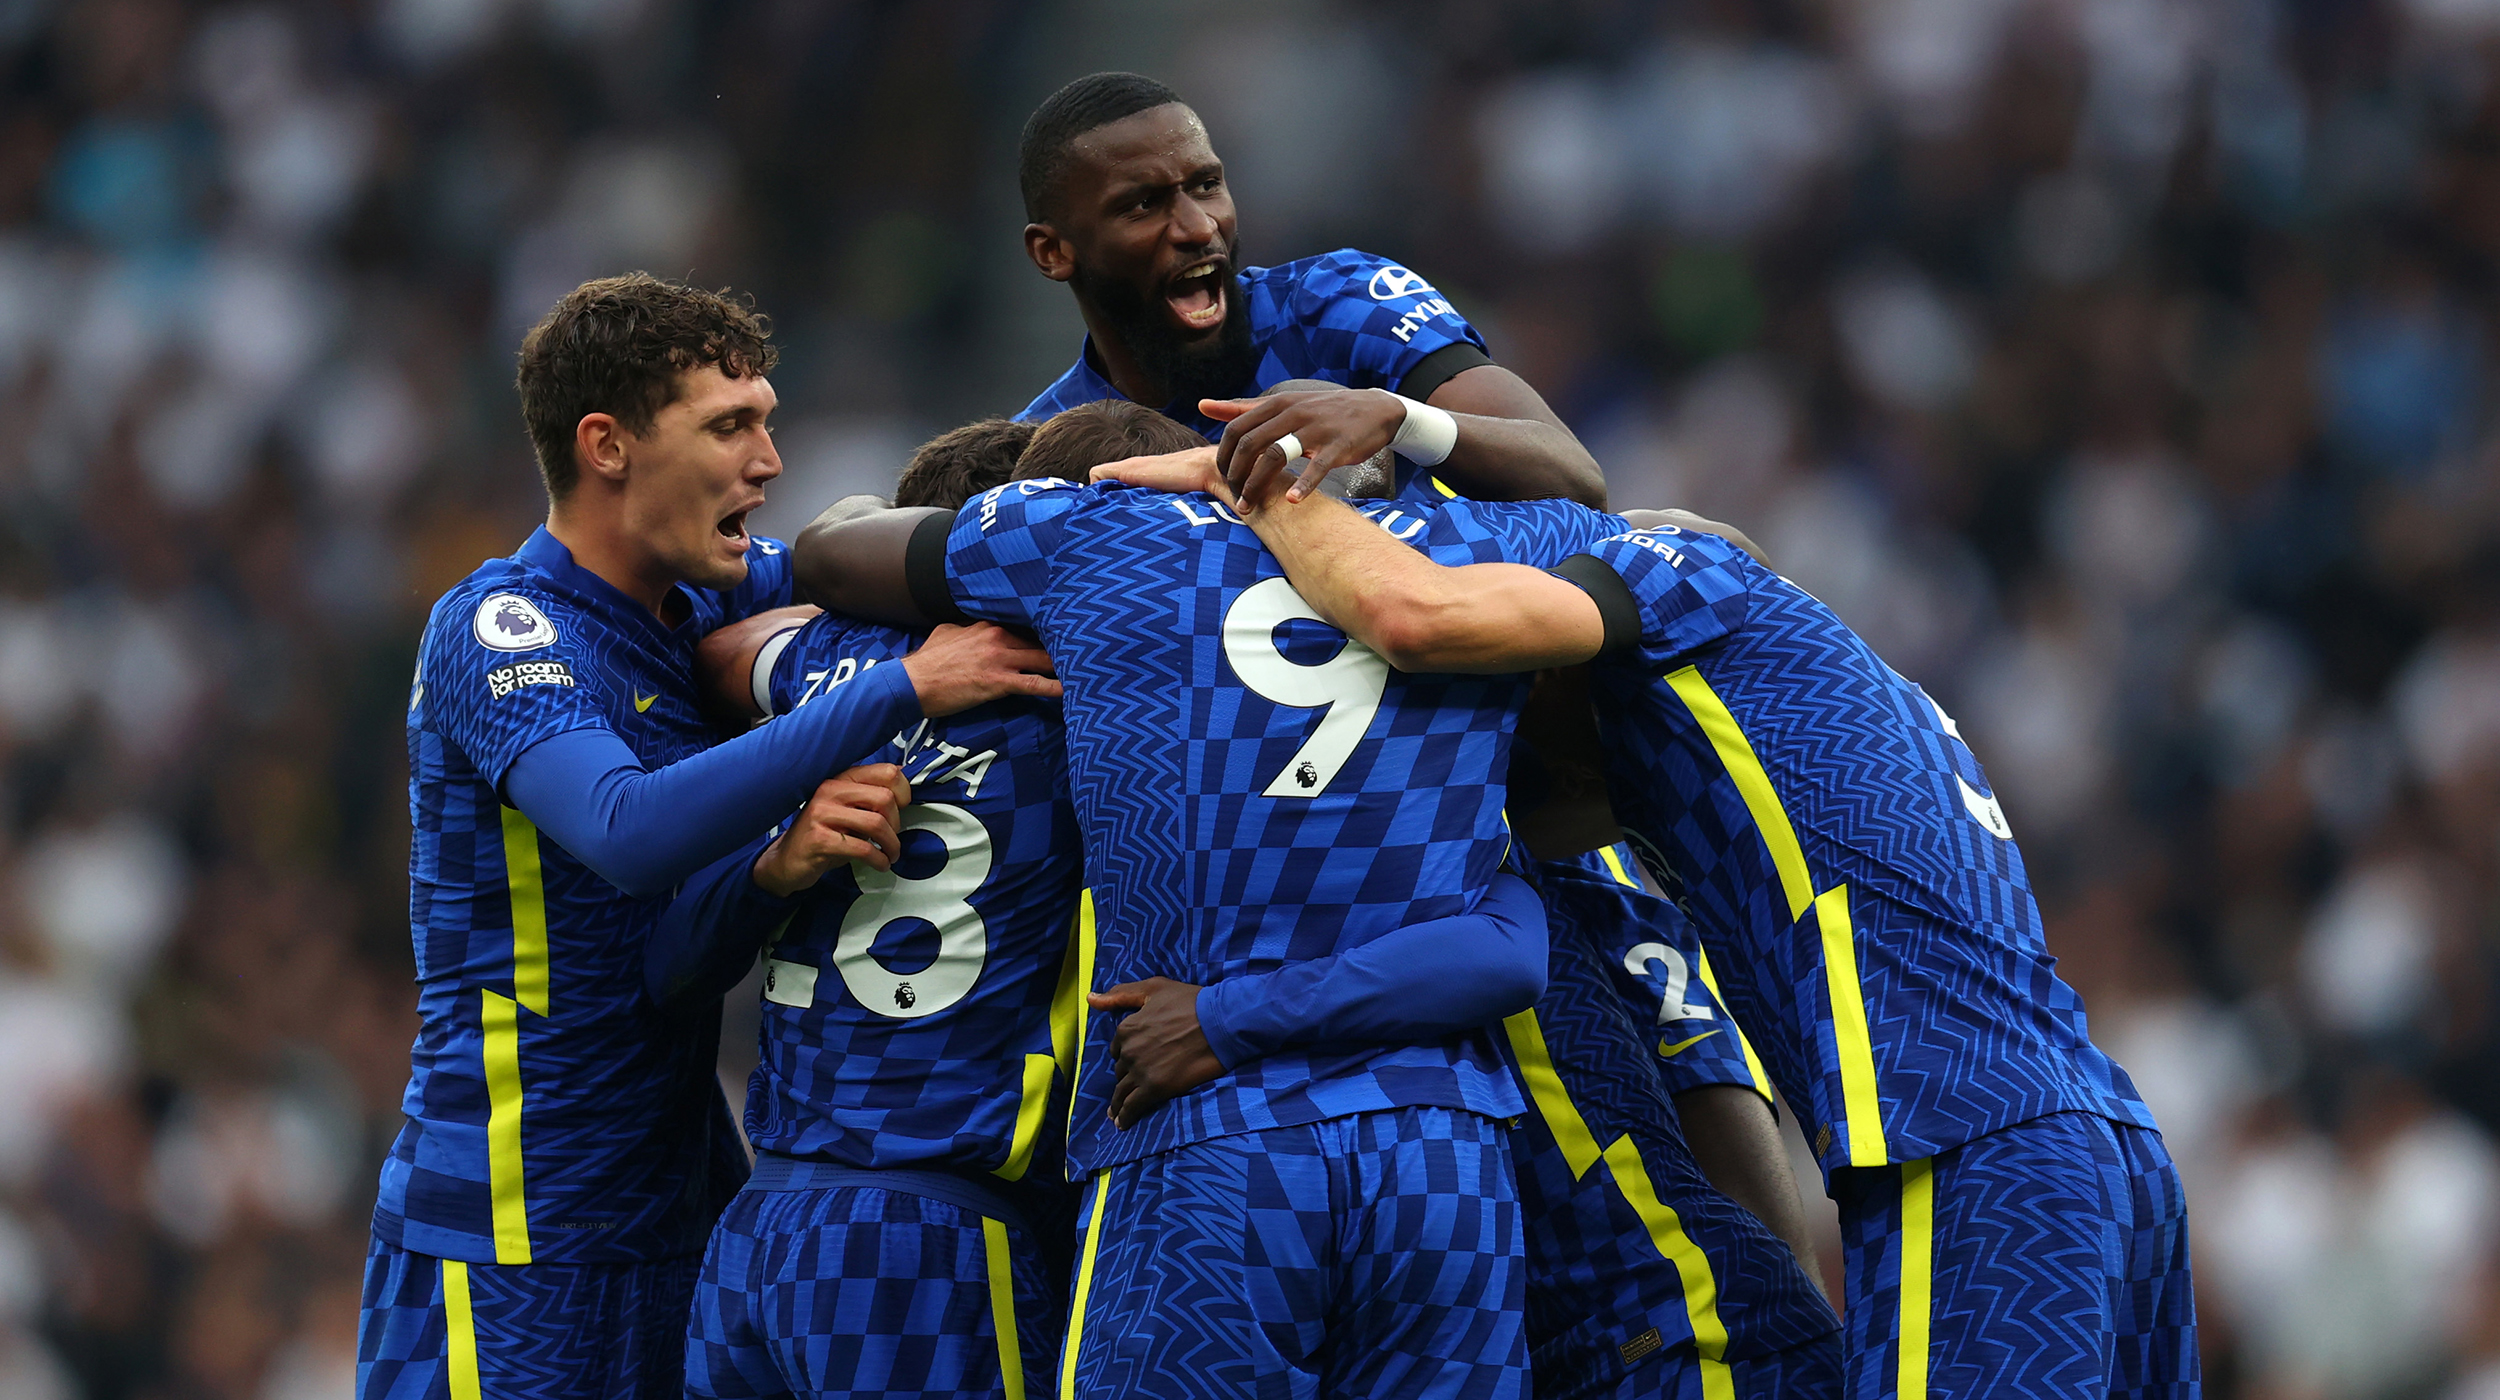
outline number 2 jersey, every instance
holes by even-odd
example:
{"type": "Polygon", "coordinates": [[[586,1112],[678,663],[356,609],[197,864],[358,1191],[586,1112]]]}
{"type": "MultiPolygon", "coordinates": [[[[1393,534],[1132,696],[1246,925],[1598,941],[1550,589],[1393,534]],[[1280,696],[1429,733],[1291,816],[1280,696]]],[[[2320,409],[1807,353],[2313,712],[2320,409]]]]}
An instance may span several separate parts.
{"type": "Polygon", "coordinates": [[[1609,619],[1609,652],[1591,667],[1615,811],[1661,874],[1671,871],[1707,944],[1731,1009],[1748,1028],[1825,1169],[1916,1161],[2014,1123],[2070,1109],[2148,1127],[2153,1120],[2123,1070],[2091,1043],[2080,997],[2056,975],[2022,859],[1980,766],[1950,719],[1920,688],[1897,675],[1820,602],[1716,536],[1664,528],[1614,536],[1556,570],[1589,590],[1609,619]],[[1622,634],[1637,613],[1637,642],[1622,634]]]}
{"type": "MultiPolygon", "coordinates": [[[[897,763],[913,790],[902,816],[903,859],[888,873],[854,861],[827,873],[767,950],[761,1056],[747,1097],[746,1130],[758,1149],[870,1168],[955,1169],[1022,1181],[1038,1160],[1055,1181],[1062,1147],[1049,1111],[1071,1047],[1053,1048],[1053,995],[1073,1002],[1073,984],[1063,991],[1082,868],[1056,701],[1009,698],[913,726],[861,761],[897,763]]],[[[922,640],[911,633],[826,612],[791,634],[771,663],[769,701],[777,716],[823,698],[879,665],[898,662],[922,640]]],[[[1073,1004],[1062,1019],[1072,1037],[1073,1004]]]]}
{"type": "MultiPolygon", "coordinates": [[[[1079,985],[1093,990],[1159,975],[1203,985],[1339,952],[1401,925],[1470,911],[1505,852],[1503,773],[1527,678],[1395,674],[1377,654],[1318,620],[1250,529],[1206,496],[1047,480],[1012,483],[979,496],[955,517],[942,555],[913,549],[915,596],[950,599],[966,614],[1034,630],[1063,679],[1070,774],[1094,905],[1093,936],[1079,938],[1079,985]]],[[[1248,1064],[1119,1131],[1104,1116],[1112,1081],[1109,1016],[1088,1016],[1080,1047],[1068,1154],[1077,1175],[1218,1136],[1402,1106],[1443,1106],[1508,1117],[1525,1106],[1485,1032],[1431,1044],[1282,1053],[1248,1064]]],[[[1613,518],[1555,501],[1494,505],[1451,500],[1436,507],[1400,501],[1361,504],[1378,525],[1446,564],[1503,561],[1549,565],[1620,528],[1613,518]]]]}

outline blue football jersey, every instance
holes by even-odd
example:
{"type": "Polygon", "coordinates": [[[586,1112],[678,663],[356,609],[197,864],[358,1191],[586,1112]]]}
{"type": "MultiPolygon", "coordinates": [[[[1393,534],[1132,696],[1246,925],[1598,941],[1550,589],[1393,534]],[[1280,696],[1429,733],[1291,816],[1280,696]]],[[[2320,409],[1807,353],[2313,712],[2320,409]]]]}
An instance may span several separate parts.
{"type": "MultiPolygon", "coordinates": [[[[1526,678],[1395,674],[1378,655],[1318,620],[1250,529],[1206,496],[1029,480],[984,493],[956,517],[945,562],[948,586],[965,613],[1031,629],[1055,658],[1064,686],[1070,772],[1095,914],[1092,937],[1079,933],[1079,984],[1089,990],[1160,975],[1202,985],[1330,954],[1404,924],[1468,911],[1506,851],[1502,776],[1526,678]]],[[[1443,1106],[1499,1115],[1519,1112],[1518,1094],[1483,1033],[1438,1044],[1277,1055],[1243,1067],[1121,1131],[1107,1124],[1110,1016],[1089,1016],[1079,1049],[1069,1157],[1079,1175],[1206,1138],[1399,1106],[1443,1106]]],[[[1617,529],[1614,518],[1561,502],[1412,504],[1364,503],[1374,521],[1441,562],[1552,562],[1617,529]]]]}
{"type": "Polygon", "coordinates": [[[643,944],[668,898],[632,899],[582,864],[498,798],[503,774],[518,755],[551,735],[591,727],[614,732],[648,768],[667,766],[708,746],[714,737],[698,707],[692,651],[706,631],[791,600],[790,559],[778,541],[751,544],[748,578],[734,593],[679,587],[685,618],[673,627],[584,568],[542,527],[514,556],[485,563],[437,602],[424,632],[406,719],[412,823],[411,912],[421,1023],[402,1107],[408,1120],[384,1165],[373,1224],[378,1237],[420,1254],[479,1263],[634,1262],[700,1252],[714,1216],[745,1176],[744,1158],[716,1081],[717,1015],[665,1017],[643,993],[643,944]]]}
{"type": "Polygon", "coordinates": [[[2080,997],[2056,976],[2023,862],[1979,764],[1942,708],[1883,662],[1823,604],[1716,536],[1665,529],[1625,533],[1588,551],[1622,578],[1640,609],[1640,641],[1593,667],[1614,806],[1626,828],[1679,884],[1736,1014],[1755,1034],[1774,1083],[1799,1115],[1824,1169],[1919,1160],[2013,1123],[2068,1109],[2151,1127],[2151,1116],[2122,1070],[2090,1042],[2080,997]]]}
{"type": "Polygon", "coordinates": [[[1570,857],[1533,861],[1537,887],[1552,917],[1570,920],[1575,938],[1589,945],[1636,1025],[1646,1028],[1668,1093],[1721,1084],[1750,1087],[1770,1099],[1773,1087],[1750,1041],[1728,1009],[1698,932],[1677,905],[1643,887],[1630,846],[1620,843],[1570,857]]]}
{"type": "MultiPolygon", "coordinates": [[[[1272,267],[1242,269],[1237,276],[1238,309],[1249,312],[1252,344],[1261,352],[1256,374],[1238,392],[1248,398],[1290,379],[1315,379],[1355,388],[1400,389],[1414,369],[1435,352],[1463,344],[1483,352],[1484,339],[1433,286],[1401,265],[1352,249],[1341,250],[1272,267]]],[[[1079,405],[1123,396],[1099,370],[1089,340],[1073,366],[1016,416],[1034,422],[1079,405]]],[[[1162,405],[1163,412],[1213,440],[1221,436],[1223,424],[1204,417],[1193,403],[1162,405]]]]}
{"type": "MultiPolygon", "coordinates": [[[[1626,1000],[1623,983],[1623,910],[1653,911],[1616,899],[1625,886],[1589,877],[1577,862],[1529,862],[1526,873],[1548,905],[1549,981],[1535,1007],[1506,1019],[1502,1029],[1533,1106],[1513,1141],[1530,1265],[1527,1323],[1541,1387],[1602,1394],[1652,1354],[1691,1340],[1705,1369],[1784,1350],[1833,1332],[1839,1322],[1791,1250],[1753,1214],[1710,1186],[1691,1155],[1670,1095],[1693,1084],[1670,1084],[1658,1052],[1657,1003],[1626,1000]]],[[[1716,1008],[1678,1005],[1672,1026],[1726,1024],[1716,1008]]],[[[1734,1076],[1746,1073],[1742,1053],[1732,1057],[1734,1076]]]]}
{"type": "MultiPolygon", "coordinates": [[[[1043,1131],[1073,1045],[1053,1048],[1053,997],[1074,998],[1068,954],[1082,868],[1057,702],[1017,697],[915,725],[862,762],[896,762],[913,788],[902,815],[904,858],[888,873],[857,862],[827,874],[767,949],[761,1056],[747,1097],[746,1130],[757,1148],[872,1168],[945,1167],[1023,1180],[1041,1148],[1045,1176],[1057,1178],[1060,1135],[1043,1131]]],[[[772,663],[771,709],[783,715],[914,649],[920,636],[827,612],[804,625],[772,663]]]]}

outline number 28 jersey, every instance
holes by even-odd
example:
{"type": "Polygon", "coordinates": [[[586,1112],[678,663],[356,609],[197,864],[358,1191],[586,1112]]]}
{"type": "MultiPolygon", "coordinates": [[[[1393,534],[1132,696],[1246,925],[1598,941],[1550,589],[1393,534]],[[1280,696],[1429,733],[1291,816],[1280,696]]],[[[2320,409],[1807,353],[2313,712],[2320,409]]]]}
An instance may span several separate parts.
{"type": "MultiPolygon", "coordinates": [[[[944,586],[965,614],[1032,629],[1053,657],[1064,685],[1070,773],[1094,904],[1093,936],[1079,935],[1080,984],[1093,990],[1159,975],[1201,985],[1333,954],[1412,922],[1464,913],[1480,898],[1508,843],[1501,811],[1510,737],[1528,682],[1517,676],[1405,675],[1315,616],[1250,529],[1207,496],[1037,479],[980,495],[955,518],[944,559],[944,586]]],[[[1208,1138],[1401,1106],[1444,1106],[1508,1117],[1525,1106],[1484,1032],[1432,1044],[1284,1053],[1241,1067],[1120,1132],[1103,1113],[1116,1075],[1106,1049],[1114,1017],[1089,1015],[1079,1048],[1069,1154],[1078,1175],[1208,1138]]],[[[1621,528],[1618,519],[1559,502],[1496,503],[1358,502],[1374,522],[1443,563],[1518,562],[1549,565],[1621,528]]],[[[919,597],[936,594],[932,550],[913,579],[919,597]]]]}
{"type": "MultiPolygon", "coordinates": [[[[854,861],[827,874],[767,951],[761,1055],[750,1085],[745,1126],[757,1148],[870,1168],[948,1168],[1023,1180],[1044,1137],[1045,1175],[1054,1175],[1060,1146],[1049,1113],[1064,1051],[1054,1056],[1051,1006],[1063,980],[1080,876],[1078,836],[1068,798],[1058,704],[1007,698],[906,730],[863,762],[896,762],[912,786],[912,802],[902,810],[903,858],[887,873],[854,861]]],[[[820,698],[877,665],[897,663],[922,640],[915,634],[826,613],[796,631],[771,666],[770,699],[778,715],[820,698]]]]}

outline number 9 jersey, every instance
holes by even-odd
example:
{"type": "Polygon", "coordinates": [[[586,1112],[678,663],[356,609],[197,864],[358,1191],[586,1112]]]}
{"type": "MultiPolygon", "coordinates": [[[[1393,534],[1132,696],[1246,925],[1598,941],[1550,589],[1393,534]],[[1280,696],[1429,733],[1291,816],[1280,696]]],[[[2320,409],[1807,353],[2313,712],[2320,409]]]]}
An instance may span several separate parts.
{"type": "MultiPolygon", "coordinates": [[[[865,1168],[948,1168],[1024,1180],[1042,1138],[1045,1175],[1056,1177],[1059,1133],[1044,1132],[1064,1050],[1054,1055],[1051,1006],[1064,978],[1081,872],[1077,829],[1068,799],[1058,702],[1007,698],[902,732],[861,762],[896,762],[913,788],[902,815],[903,858],[887,873],[855,861],[829,872],[767,947],[761,1058],[750,1085],[745,1126],[756,1148],[865,1168]]],[[[770,667],[770,710],[780,715],[818,699],[876,665],[896,663],[921,642],[919,635],[826,613],[794,632],[770,667]]]]}
{"type": "MultiPolygon", "coordinates": [[[[1201,986],[1332,955],[1409,924],[1471,912],[1508,847],[1502,810],[1510,737],[1529,684],[1525,676],[1406,675],[1316,616],[1248,526],[1206,495],[1029,479],[979,495],[954,518],[945,552],[914,550],[913,595],[949,599],[966,614],[1036,631],[1064,682],[1069,761],[1096,917],[1078,949],[1082,985],[1093,990],[1160,975],[1201,986]]],[[[1115,1078],[1107,1044],[1117,1016],[1089,1016],[1079,1047],[1068,1156],[1078,1176],[1213,1138],[1396,1108],[1439,1107],[1507,1118],[1525,1107],[1486,1033],[1436,1043],[1294,1050],[1247,1063],[1118,1131],[1104,1113],[1115,1078]]],[[[1379,526],[1442,563],[1515,562],[1548,566],[1618,530],[1618,518],[1563,502],[1395,501],[1356,503],[1379,526]]]]}

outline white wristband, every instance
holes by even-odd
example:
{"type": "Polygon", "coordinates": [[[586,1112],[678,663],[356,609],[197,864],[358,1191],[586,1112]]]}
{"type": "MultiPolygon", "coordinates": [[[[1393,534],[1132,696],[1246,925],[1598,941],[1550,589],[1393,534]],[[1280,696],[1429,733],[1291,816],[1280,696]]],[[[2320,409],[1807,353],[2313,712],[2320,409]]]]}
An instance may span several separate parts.
{"type": "Polygon", "coordinates": [[[768,719],[775,715],[771,697],[771,675],[780,657],[790,644],[800,627],[794,626],[777,632],[767,640],[759,650],[752,667],[750,679],[751,693],[761,714],[768,719]]]}
{"type": "Polygon", "coordinates": [[[1421,466],[1435,466],[1445,461],[1456,446],[1458,433],[1455,417],[1447,411],[1383,389],[1378,391],[1388,394],[1404,406],[1405,416],[1392,441],[1393,451],[1421,466]]]}

